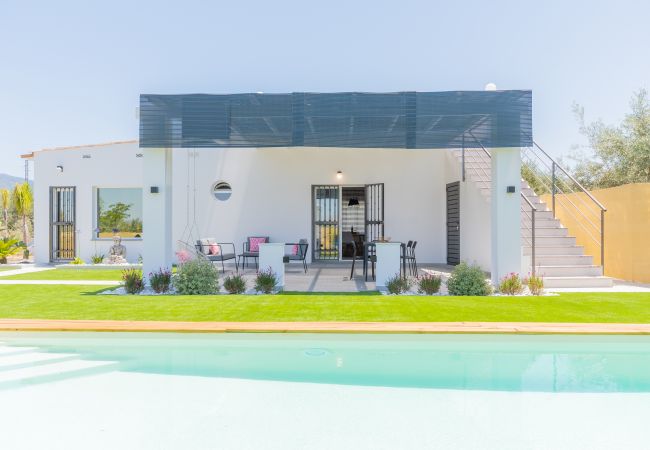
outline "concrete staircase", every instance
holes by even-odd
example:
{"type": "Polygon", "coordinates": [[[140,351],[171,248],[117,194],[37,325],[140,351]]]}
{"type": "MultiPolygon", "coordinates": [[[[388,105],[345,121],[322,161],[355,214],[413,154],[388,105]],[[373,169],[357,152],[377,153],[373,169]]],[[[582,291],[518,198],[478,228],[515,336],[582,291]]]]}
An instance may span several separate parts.
{"type": "MultiPolygon", "coordinates": [[[[575,237],[569,234],[569,230],[553,217],[553,213],[527,183],[522,178],[521,185],[521,192],[537,209],[535,216],[536,267],[538,275],[543,276],[545,287],[554,288],[611,287],[614,281],[609,277],[603,276],[602,267],[594,264],[592,255],[585,255],[583,246],[577,245],[575,237]]],[[[490,156],[480,149],[465,149],[465,178],[476,185],[487,202],[491,202],[491,163],[490,156]]],[[[530,212],[531,208],[522,197],[522,239],[524,256],[531,256],[531,238],[532,232],[530,212]]],[[[462,150],[452,150],[453,153],[462,169],[462,150]]]]}
{"type": "Polygon", "coordinates": [[[81,360],[77,354],[67,353],[55,353],[43,352],[34,347],[13,347],[0,343],[0,390],[84,376],[112,371],[117,368],[118,363],[109,361],[93,361],[81,360]]]}

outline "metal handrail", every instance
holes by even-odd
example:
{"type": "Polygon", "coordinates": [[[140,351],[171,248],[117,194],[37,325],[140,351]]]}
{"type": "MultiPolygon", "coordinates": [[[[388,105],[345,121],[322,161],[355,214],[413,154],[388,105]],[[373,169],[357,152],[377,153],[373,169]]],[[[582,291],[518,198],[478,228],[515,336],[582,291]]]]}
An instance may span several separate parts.
{"type": "MultiPolygon", "coordinates": [[[[556,198],[556,182],[555,169],[558,168],[579,188],[581,192],[585,194],[600,210],[600,260],[604,275],[605,261],[605,238],[604,234],[605,230],[605,213],[608,209],[599,201],[570,174],[538,144],[529,136],[535,148],[542,152],[552,163],[552,207],[554,218],[556,213],[556,198]]],[[[568,201],[580,212],[580,209],[571,202],[571,200],[567,198],[568,201]]],[[[581,212],[584,218],[586,216],[581,212]]],[[[595,229],[597,227],[592,223],[595,229]]]]}
{"type": "Polygon", "coordinates": [[[603,211],[607,211],[607,208],[601,203],[586,189],[555,160],[546,152],[533,140],[534,146],[538,148],[544,155],[552,161],[554,165],[564,172],[581,190],[583,192],[603,211]]]}

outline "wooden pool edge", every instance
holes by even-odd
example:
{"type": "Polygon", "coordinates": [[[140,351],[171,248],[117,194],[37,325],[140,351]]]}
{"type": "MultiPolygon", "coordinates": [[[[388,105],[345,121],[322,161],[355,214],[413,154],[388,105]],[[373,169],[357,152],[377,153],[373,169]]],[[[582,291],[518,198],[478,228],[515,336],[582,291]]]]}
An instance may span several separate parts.
{"type": "Polygon", "coordinates": [[[532,334],[650,334],[650,324],[604,323],[549,323],[527,322],[197,322],[175,321],[125,321],[103,320],[56,320],[34,319],[0,319],[0,331],[90,331],[135,332],[251,332],[296,333],[471,333],[532,334]]]}

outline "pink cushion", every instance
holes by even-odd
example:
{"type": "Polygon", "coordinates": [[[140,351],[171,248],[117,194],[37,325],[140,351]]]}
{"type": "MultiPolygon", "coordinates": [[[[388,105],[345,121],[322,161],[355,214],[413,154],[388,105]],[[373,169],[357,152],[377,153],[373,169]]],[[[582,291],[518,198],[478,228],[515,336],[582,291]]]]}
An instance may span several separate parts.
{"type": "Polygon", "coordinates": [[[176,255],[179,263],[183,263],[188,261],[192,258],[191,257],[190,253],[186,250],[180,250],[176,252],[176,255]]]}
{"type": "Polygon", "coordinates": [[[299,247],[300,246],[296,244],[292,246],[291,251],[291,255],[298,255],[299,247]]]}
{"type": "Polygon", "coordinates": [[[264,237],[252,237],[250,238],[249,239],[249,251],[254,252],[259,252],[259,244],[266,243],[266,238],[264,237]]]}
{"type": "Polygon", "coordinates": [[[211,255],[219,255],[220,253],[220,246],[216,244],[210,244],[209,247],[208,254],[211,255]]]}

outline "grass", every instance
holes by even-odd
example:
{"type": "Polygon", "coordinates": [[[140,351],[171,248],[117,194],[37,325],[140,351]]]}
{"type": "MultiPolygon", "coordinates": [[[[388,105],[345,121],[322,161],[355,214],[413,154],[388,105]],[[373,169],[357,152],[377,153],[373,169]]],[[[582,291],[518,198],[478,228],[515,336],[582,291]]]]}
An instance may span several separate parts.
{"type": "Polygon", "coordinates": [[[94,269],[74,268],[72,269],[55,269],[7,276],[0,278],[6,280],[78,280],[83,281],[87,280],[110,281],[120,281],[122,278],[122,269],[94,269]]]}
{"type": "Polygon", "coordinates": [[[6,267],[0,266],[0,272],[4,271],[15,270],[19,268],[17,267],[6,267]]]}
{"type": "Polygon", "coordinates": [[[5,285],[0,288],[0,318],[74,319],[126,320],[207,321],[432,321],[470,321],[646,323],[650,323],[650,293],[566,293],[550,297],[458,297],[384,296],[376,294],[345,295],[292,293],[288,294],[252,296],[119,296],[95,295],[103,290],[95,286],[73,286],[5,285]]]}

